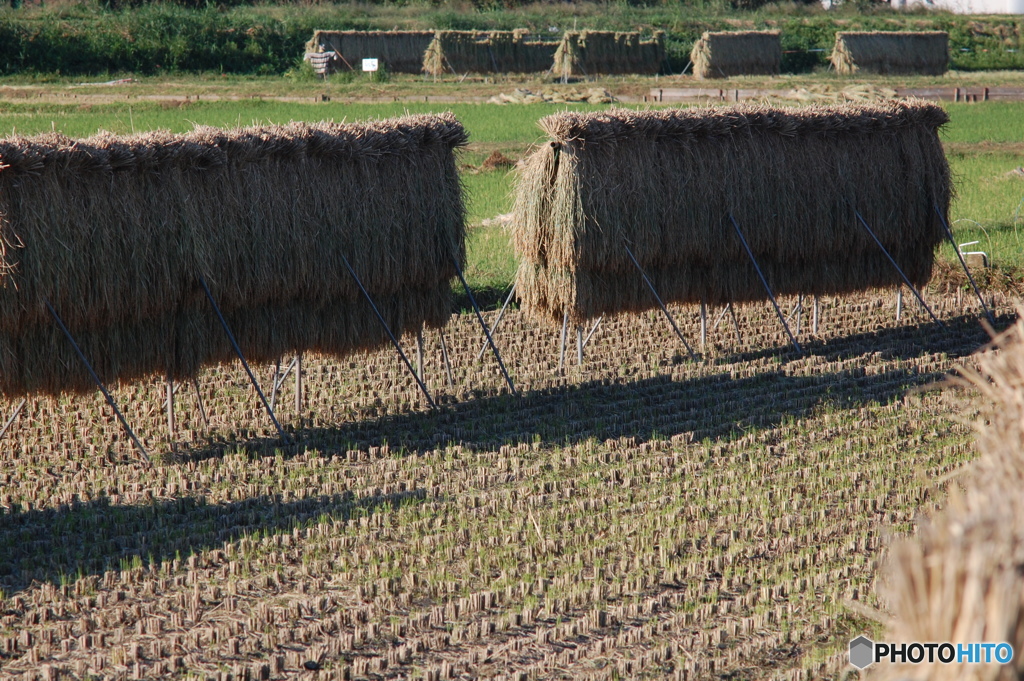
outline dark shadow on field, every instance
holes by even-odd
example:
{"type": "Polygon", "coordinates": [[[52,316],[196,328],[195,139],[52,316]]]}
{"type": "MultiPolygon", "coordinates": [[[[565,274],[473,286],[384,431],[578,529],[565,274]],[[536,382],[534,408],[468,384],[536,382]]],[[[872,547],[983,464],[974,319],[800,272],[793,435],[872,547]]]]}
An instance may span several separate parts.
{"type": "MultiPolygon", "coordinates": [[[[477,287],[473,289],[473,297],[481,311],[487,311],[500,309],[511,290],[511,285],[503,287],[494,286],[486,287],[477,287]]],[[[469,296],[460,285],[454,285],[453,290],[453,312],[457,314],[470,314],[474,312],[469,296]]],[[[514,309],[518,309],[518,301],[512,301],[510,306],[514,309]]]]}
{"type": "Polygon", "coordinates": [[[325,517],[339,521],[393,511],[408,503],[418,503],[428,497],[425,490],[418,489],[405,492],[361,497],[348,493],[284,502],[278,497],[253,497],[225,504],[209,504],[201,499],[186,497],[143,505],[111,505],[106,499],[42,510],[0,513],[0,586],[8,597],[26,588],[34,581],[60,584],[64,581],[130,567],[133,560],[147,566],[216,548],[258,532],[267,535],[289,533],[295,528],[325,517]]]}
{"type": "MultiPolygon", "coordinates": [[[[908,360],[926,353],[945,352],[951,356],[965,356],[972,353],[991,339],[982,324],[983,315],[965,315],[943,321],[944,328],[933,322],[881,328],[877,331],[832,338],[800,338],[799,342],[804,354],[821,357],[828,361],[839,361],[877,352],[885,359],[899,359],[908,360]]],[[[790,362],[800,358],[790,343],[781,346],[764,348],[745,352],[729,354],[713,360],[715,364],[734,364],[745,361],[753,361],[775,356],[790,362]]],[[[1016,315],[1002,315],[995,318],[995,329],[1000,330],[1007,328],[1017,320],[1016,315]]]]}
{"type": "MultiPolygon", "coordinates": [[[[553,446],[622,437],[638,442],[678,436],[687,441],[729,441],[820,409],[845,410],[874,402],[887,404],[913,388],[941,379],[943,372],[902,368],[870,374],[861,367],[799,375],[792,356],[775,349],[781,363],[759,369],[751,376],[735,377],[726,371],[690,380],[673,380],[669,375],[645,379],[610,379],[531,392],[518,399],[506,394],[474,399],[442,407],[436,411],[407,413],[329,428],[296,431],[299,444],[284,448],[286,452],[308,448],[335,455],[388,443],[394,456],[412,455],[454,442],[475,450],[496,450],[500,445],[538,442],[553,446]]],[[[37,580],[54,582],[84,574],[99,574],[138,557],[145,565],[218,547],[252,533],[277,534],[324,515],[343,520],[358,514],[382,513],[428,498],[422,489],[398,494],[360,497],[348,494],[283,503],[278,499],[262,497],[215,505],[189,498],[132,506],[93,502],[54,509],[0,514],[0,586],[10,594],[37,580]]],[[[806,345],[807,351],[834,361],[878,353],[881,358],[906,359],[939,352],[955,358],[970,354],[989,339],[975,317],[948,320],[944,329],[931,325],[904,327],[806,345]]],[[[282,447],[274,441],[254,439],[227,446],[268,453],[282,447]]],[[[225,445],[186,452],[184,458],[199,459],[221,455],[225,445]]],[[[732,368],[743,370],[742,360],[732,368]]]]}
{"type": "MultiPolygon", "coordinates": [[[[790,366],[799,358],[790,345],[740,354],[714,360],[715,366],[728,364],[731,371],[742,369],[743,363],[775,356],[781,361],[776,369],[762,368],[752,376],[736,377],[728,371],[696,379],[676,380],[667,375],[641,380],[630,378],[606,379],[530,392],[518,399],[506,394],[484,396],[443,406],[436,411],[404,413],[327,428],[305,428],[292,434],[299,444],[284,448],[277,440],[253,439],[232,445],[263,453],[311,448],[334,454],[388,444],[392,451],[423,452],[455,442],[480,451],[517,443],[571,444],[590,439],[635,438],[638,442],[684,434],[691,440],[734,438],[754,428],[773,427],[786,417],[804,414],[826,404],[840,410],[872,402],[886,403],[914,388],[937,381],[944,373],[905,369],[869,375],[863,368],[795,375],[790,366]]],[[[873,354],[880,360],[908,360],[925,355],[942,354],[955,358],[969,355],[990,339],[974,315],[945,320],[943,328],[933,323],[881,329],[875,332],[803,343],[804,352],[833,363],[873,354]]],[[[225,444],[184,452],[185,459],[201,459],[223,454],[225,444]]],[[[998,328],[1010,323],[1011,317],[997,319],[998,328]]]]}

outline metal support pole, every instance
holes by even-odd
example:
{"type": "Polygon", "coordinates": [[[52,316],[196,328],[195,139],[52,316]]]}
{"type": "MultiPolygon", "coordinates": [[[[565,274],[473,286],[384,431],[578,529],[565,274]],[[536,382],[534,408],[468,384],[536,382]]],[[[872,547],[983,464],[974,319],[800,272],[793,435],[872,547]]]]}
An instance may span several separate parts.
{"type": "Polygon", "coordinates": [[[933,204],[936,213],[939,217],[948,238],[971,284],[974,291],[978,298],[990,324],[994,327],[995,321],[993,316],[986,304],[977,286],[957,243],[956,243],[950,227],[947,223],[938,206],[933,204]]]}
{"type": "Polygon", "coordinates": [[[200,276],[199,280],[209,301],[215,312],[233,348],[240,360],[249,378],[272,421],[281,439],[287,441],[288,439],[277,419],[271,406],[259,385],[257,380],[249,366],[239,346],[211,292],[204,277],[200,276]]]}
{"type": "Polygon", "coordinates": [[[421,380],[425,382],[424,369],[424,356],[423,335],[422,326],[417,330],[416,339],[417,363],[417,372],[421,380]]]}
{"type": "Polygon", "coordinates": [[[945,326],[941,320],[939,320],[926,303],[921,295],[913,285],[909,279],[871,229],[859,212],[855,210],[855,214],[859,221],[893,266],[924,308],[935,322],[941,327],[945,326]]]}
{"type": "Polygon", "coordinates": [[[728,310],[732,320],[737,337],[737,343],[742,343],[742,338],[740,328],[735,312],[733,304],[731,301],[728,305],[728,310]]]}
{"type": "Polygon", "coordinates": [[[454,380],[443,332],[443,330],[439,330],[439,337],[442,356],[446,371],[449,388],[454,388],[454,380]]]}
{"type": "Polygon", "coordinates": [[[724,318],[729,311],[729,305],[723,307],[719,314],[717,316],[713,324],[711,324],[710,329],[712,331],[716,331],[719,326],[724,318]]]}
{"type": "Polygon", "coordinates": [[[296,366],[294,403],[296,415],[300,415],[302,407],[302,395],[303,391],[302,370],[302,355],[300,352],[296,357],[295,362],[296,366]]]}
{"type": "Polygon", "coordinates": [[[23,397],[3,426],[0,430],[0,439],[2,439],[4,435],[20,414],[26,403],[26,399],[23,397]]]}
{"type": "Polygon", "coordinates": [[[560,338],[559,361],[558,369],[562,369],[564,366],[565,352],[568,320],[568,311],[566,310],[564,314],[560,338]]]}
{"type": "Polygon", "coordinates": [[[497,360],[501,371],[513,395],[519,396],[505,367],[498,350],[483,318],[478,305],[458,263],[456,258],[452,256],[451,260],[456,270],[458,276],[467,294],[476,314],[478,320],[497,360]]]}
{"type": "Polygon", "coordinates": [[[735,230],[755,269],[784,328],[792,343],[799,354],[803,354],[802,350],[797,341],[790,330],[786,321],[766,279],[742,233],[738,223],[730,213],[729,218],[733,223],[735,230]]]}
{"type": "Polygon", "coordinates": [[[577,362],[578,366],[582,366],[583,362],[583,334],[582,327],[576,326],[577,346],[577,362]]]}
{"type": "Polygon", "coordinates": [[[167,422],[169,437],[173,442],[175,436],[174,398],[175,391],[173,381],[169,373],[166,380],[166,400],[167,422]]]}
{"type": "Polygon", "coordinates": [[[676,324],[672,316],[658,294],[653,284],[644,271],[625,241],[624,239],[624,247],[629,257],[652,293],[659,306],[669,322],[674,332],[683,344],[692,360],[696,361],[696,356],[676,324]]]}
{"type": "Polygon", "coordinates": [[[700,303],[700,347],[703,353],[706,349],[707,335],[707,313],[705,299],[702,296],[700,303]]]}
{"type": "Polygon", "coordinates": [[[902,291],[902,286],[897,288],[896,303],[896,320],[898,323],[901,319],[902,313],[903,296],[902,291]]]}
{"type": "Polygon", "coordinates": [[[803,296],[801,293],[798,298],[796,313],[796,334],[799,336],[801,332],[802,323],[803,301],[803,296]]]}
{"type": "Polygon", "coordinates": [[[436,408],[436,405],[432,399],[426,387],[415,371],[401,347],[399,342],[390,329],[381,313],[358,277],[356,273],[345,256],[341,254],[341,258],[345,266],[355,281],[358,287],[374,312],[393,345],[396,349],[400,357],[414,377],[431,408],[436,408]]]}
{"type": "Polygon", "coordinates": [[[272,410],[276,407],[276,398],[282,379],[280,378],[281,374],[280,369],[281,360],[279,356],[275,363],[273,376],[272,377],[272,387],[270,401],[270,406],[272,410]]]}
{"type": "MultiPolygon", "coordinates": [[[[503,305],[490,329],[490,333],[493,335],[496,331],[513,297],[516,290],[516,286],[514,283],[503,305]]],[[[488,345],[486,339],[480,349],[477,356],[477,360],[481,360],[488,345]]]]}
{"type": "Polygon", "coordinates": [[[144,447],[131,428],[117,406],[112,397],[96,373],[81,349],[47,298],[44,303],[61,330],[69,341],[93,380],[101,391],[115,415],[145,461],[150,464],[152,463],[144,447]]]}
{"type": "Polygon", "coordinates": [[[206,428],[209,429],[209,422],[199,388],[197,379],[194,376],[191,381],[195,392],[198,405],[202,419],[206,428]]]}
{"type": "Polygon", "coordinates": [[[818,332],[819,324],[819,297],[816,293],[813,298],[812,332],[813,335],[817,336],[818,332]]]}
{"type": "Polygon", "coordinates": [[[594,334],[595,334],[603,319],[603,315],[598,319],[584,338],[583,341],[583,347],[585,348],[590,341],[594,334]]]}
{"type": "Polygon", "coordinates": [[[301,354],[297,354],[289,363],[284,372],[280,372],[280,358],[276,363],[273,381],[273,387],[271,401],[271,406],[276,408],[276,397],[284,383],[290,374],[298,365],[300,360],[301,354]]]}

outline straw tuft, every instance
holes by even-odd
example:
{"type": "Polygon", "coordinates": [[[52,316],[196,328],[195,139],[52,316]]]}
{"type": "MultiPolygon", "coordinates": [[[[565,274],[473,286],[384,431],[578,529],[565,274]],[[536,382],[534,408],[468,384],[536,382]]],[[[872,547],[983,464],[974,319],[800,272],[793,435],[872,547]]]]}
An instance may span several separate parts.
{"type": "Polygon", "coordinates": [[[946,509],[920,526],[916,537],[895,543],[886,562],[882,594],[892,614],[886,640],[911,641],[1011,643],[1018,655],[1007,667],[994,664],[951,664],[887,665],[880,670],[884,678],[944,680],[1021,678],[1024,662],[1018,653],[1024,645],[1024,504],[1024,370],[1024,321],[1020,321],[992,342],[999,352],[988,352],[978,357],[977,368],[961,368],[959,383],[977,389],[987,403],[976,429],[981,458],[968,468],[963,490],[953,489],[946,509]]]}
{"type": "Polygon", "coordinates": [[[445,54],[440,36],[436,34],[434,38],[429,44],[424,54],[423,61],[423,72],[436,77],[442,75],[446,72],[445,59],[445,54]]]}

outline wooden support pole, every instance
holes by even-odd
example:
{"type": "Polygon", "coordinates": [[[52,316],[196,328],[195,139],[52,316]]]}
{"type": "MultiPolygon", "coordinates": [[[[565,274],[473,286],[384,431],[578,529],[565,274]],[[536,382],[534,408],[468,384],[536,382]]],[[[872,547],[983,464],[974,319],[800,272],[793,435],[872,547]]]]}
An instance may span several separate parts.
{"type": "Polygon", "coordinates": [[[902,287],[898,287],[896,295],[896,320],[898,323],[901,319],[902,313],[903,300],[902,287]]]}
{"type": "Polygon", "coordinates": [[[582,327],[576,326],[577,346],[577,362],[578,366],[582,366],[583,362],[583,332],[582,327]]]}

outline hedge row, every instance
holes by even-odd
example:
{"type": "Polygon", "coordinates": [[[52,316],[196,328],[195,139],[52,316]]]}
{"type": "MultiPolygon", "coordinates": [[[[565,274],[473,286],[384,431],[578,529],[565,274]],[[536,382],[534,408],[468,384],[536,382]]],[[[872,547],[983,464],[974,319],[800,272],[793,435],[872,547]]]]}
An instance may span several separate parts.
{"type": "MultiPolygon", "coordinates": [[[[218,72],[241,74],[280,74],[295,66],[314,29],[385,29],[394,27],[394,16],[376,20],[361,18],[348,6],[196,8],[170,4],[151,4],[129,9],[114,10],[81,6],[59,11],[3,9],[0,13],[0,74],[28,73],[78,75],[111,73],[218,72]]],[[[782,70],[795,73],[826,64],[836,30],[943,30],[949,33],[954,69],[1024,69],[1024,21],[1003,17],[970,18],[946,14],[844,13],[837,15],[807,10],[774,15],[761,13],[693,18],[693,13],[664,7],[653,10],[634,8],[587,18],[586,29],[621,30],[655,26],[667,29],[668,68],[677,73],[686,67],[691,46],[704,30],[728,30],[736,26],[735,18],[747,18],[744,28],[781,29],[785,58],[782,70]]],[[[539,33],[572,21],[560,16],[501,11],[457,13],[437,11],[416,17],[417,27],[476,29],[506,29],[525,25],[539,33]]]]}

